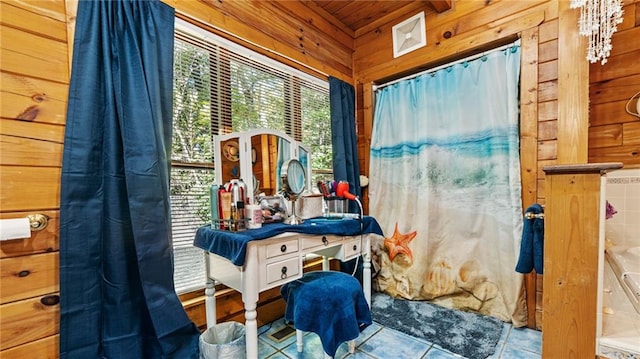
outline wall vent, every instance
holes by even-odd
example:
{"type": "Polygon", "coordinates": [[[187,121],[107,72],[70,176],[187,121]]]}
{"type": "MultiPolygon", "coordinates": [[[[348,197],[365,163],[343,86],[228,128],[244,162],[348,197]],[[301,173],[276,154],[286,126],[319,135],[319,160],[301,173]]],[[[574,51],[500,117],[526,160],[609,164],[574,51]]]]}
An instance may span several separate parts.
{"type": "Polygon", "coordinates": [[[423,11],[411,17],[392,27],[394,59],[398,57],[422,47],[426,46],[426,38],[425,15],[423,11]]]}

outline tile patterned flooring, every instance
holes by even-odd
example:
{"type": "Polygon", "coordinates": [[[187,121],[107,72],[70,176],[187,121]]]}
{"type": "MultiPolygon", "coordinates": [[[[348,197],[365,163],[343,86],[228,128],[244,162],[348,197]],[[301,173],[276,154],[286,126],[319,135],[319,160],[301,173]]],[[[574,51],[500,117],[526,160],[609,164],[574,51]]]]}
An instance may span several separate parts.
{"type": "MultiPolygon", "coordinates": [[[[364,359],[437,359],[464,358],[429,342],[381,326],[375,323],[368,327],[356,341],[356,350],[354,354],[349,354],[347,344],[343,343],[336,354],[335,358],[364,359]]],[[[318,336],[313,333],[305,333],[304,340],[304,353],[297,354],[295,339],[295,334],[279,343],[272,340],[268,335],[279,330],[284,324],[283,319],[279,319],[259,328],[259,359],[324,359],[324,353],[318,336]]],[[[496,347],[496,352],[488,359],[541,359],[541,332],[525,328],[514,328],[506,322],[503,326],[502,335],[496,347]]]]}

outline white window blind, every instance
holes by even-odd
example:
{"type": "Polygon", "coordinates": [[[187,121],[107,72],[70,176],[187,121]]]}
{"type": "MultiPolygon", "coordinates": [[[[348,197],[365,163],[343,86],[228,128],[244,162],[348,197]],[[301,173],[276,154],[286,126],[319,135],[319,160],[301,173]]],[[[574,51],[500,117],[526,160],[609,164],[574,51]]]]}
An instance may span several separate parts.
{"type": "Polygon", "coordinates": [[[312,170],[325,174],[332,169],[331,156],[332,152],[328,84],[327,80],[321,80],[182,21],[176,20],[174,55],[173,134],[172,151],[171,194],[174,258],[174,280],[177,293],[183,293],[203,287],[205,282],[204,255],[202,250],[193,246],[193,241],[197,228],[210,222],[209,197],[209,186],[214,183],[215,175],[212,135],[262,128],[279,130],[306,144],[312,152],[312,170]]]}

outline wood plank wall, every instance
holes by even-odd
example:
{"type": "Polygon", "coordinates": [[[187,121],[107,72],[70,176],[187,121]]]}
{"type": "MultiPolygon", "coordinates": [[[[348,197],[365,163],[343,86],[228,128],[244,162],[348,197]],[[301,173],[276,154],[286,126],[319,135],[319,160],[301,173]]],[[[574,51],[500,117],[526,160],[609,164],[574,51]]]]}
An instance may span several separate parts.
{"type": "Polygon", "coordinates": [[[162,0],[175,8],[180,17],[204,27],[222,36],[283,62],[319,77],[333,76],[348,82],[352,81],[352,68],[353,38],[352,31],[327,20],[328,14],[320,13],[321,9],[313,10],[298,1],[222,1],[210,0],[194,1],[162,0]]]}
{"type": "MultiPolygon", "coordinates": [[[[612,41],[613,50],[606,64],[602,66],[599,62],[590,65],[590,82],[589,97],[590,101],[589,158],[589,163],[606,162],[623,162],[626,168],[635,167],[640,167],[640,118],[628,114],[625,110],[628,100],[635,94],[640,91],[640,0],[631,1],[627,0],[624,7],[623,23],[618,26],[618,31],[614,35],[612,41]]],[[[635,102],[631,102],[630,107],[635,109],[635,102]]]]}
{"type": "Polygon", "coordinates": [[[49,217],[49,225],[42,232],[33,232],[30,239],[0,242],[0,358],[54,358],[58,350],[57,334],[59,330],[58,279],[58,232],[59,182],[69,76],[67,33],[67,16],[64,2],[28,2],[3,0],[0,4],[0,30],[2,37],[0,48],[1,67],[0,116],[0,219],[24,217],[32,213],[42,213],[49,217]]]}

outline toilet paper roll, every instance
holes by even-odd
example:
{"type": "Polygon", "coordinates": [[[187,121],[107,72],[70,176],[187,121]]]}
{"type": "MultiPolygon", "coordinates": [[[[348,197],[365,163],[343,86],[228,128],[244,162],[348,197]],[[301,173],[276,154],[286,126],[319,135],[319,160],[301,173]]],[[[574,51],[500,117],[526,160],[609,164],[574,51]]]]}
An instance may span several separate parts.
{"type": "Polygon", "coordinates": [[[30,223],[28,218],[18,218],[14,219],[4,219],[0,220],[0,240],[6,240],[27,238],[31,238],[31,230],[30,223]]]}

